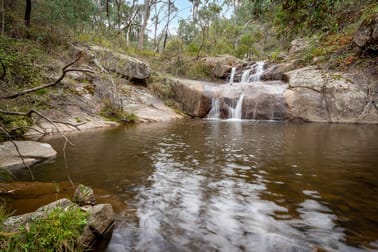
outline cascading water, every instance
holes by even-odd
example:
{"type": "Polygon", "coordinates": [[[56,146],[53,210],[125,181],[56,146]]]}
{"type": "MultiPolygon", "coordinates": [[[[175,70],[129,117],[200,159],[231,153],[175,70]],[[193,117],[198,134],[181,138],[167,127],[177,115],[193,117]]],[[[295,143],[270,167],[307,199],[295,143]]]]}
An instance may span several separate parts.
{"type": "Polygon", "coordinates": [[[212,100],[211,109],[208,114],[207,117],[209,119],[219,119],[220,117],[220,99],[217,97],[213,97],[212,100]]]}
{"type": "Polygon", "coordinates": [[[247,83],[250,76],[250,72],[252,71],[252,67],[251,69],[249,69],[243,72],[243,73],[241,77],[241,81],[239,82],[245,83],[246,81],[247,83]]]}
{"type": "Polygon", "coordinates": [[[238,120],[242,119],[242,108],[244,96],[244,93],[241,93],[237,101],[236,107],[235,108],[229,107],[229,114],[228,119],[234,119],[238,120]]]}
{"type": "Polygon", "coordinates": [[[264,64],[266,64],[262,61],[258,61],[254,66],[255,72],[253,75],[249,76],[247,83],[248,82],[260,81],[261,80],[261,76],[264,71],[264,64]]]}
{"type": "Polygon", "coordinates": [[[243,119],[264,120],[280,120],[285,119],[285,104],[281,101],[283,93],[288,86],[282,82],[272,81],[261,81],[261,77],[264,72],[264,61],[259,61],[250,66],[242,73],[236,71],[236,67],[232,68],[231,74],[228,83],[221,85],[213,86],[208,90],[212,93],[211,108],[206,118],[214,120],[215,119],[239,120],[243,119]]]}
{"type": "Polygon", "coordinates": [[[233,67],[231,71],[230,80],[229,79],[229,84],[233,84],[234,80],[234,78],[236,71],[236,67],[233,67]]]}

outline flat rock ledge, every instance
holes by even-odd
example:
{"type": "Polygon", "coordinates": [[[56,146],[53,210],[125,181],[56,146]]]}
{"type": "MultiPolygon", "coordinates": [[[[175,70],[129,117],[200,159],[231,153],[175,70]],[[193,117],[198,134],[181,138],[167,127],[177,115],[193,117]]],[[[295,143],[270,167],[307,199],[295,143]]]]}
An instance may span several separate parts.
{"type": "Polygon", "coordinates": [[[0,143],[0,167],[10,170],[18,169],[26,167],[25,164],[28,166],[31,166],[35,164],[56,158],[57,153],[50,144],[32,141],[13,141],[13,144],[10,140],[6,142],[0,143]],[[15,145],[16,145],[24,160],[24,163],[18,152],[15,145]]]}

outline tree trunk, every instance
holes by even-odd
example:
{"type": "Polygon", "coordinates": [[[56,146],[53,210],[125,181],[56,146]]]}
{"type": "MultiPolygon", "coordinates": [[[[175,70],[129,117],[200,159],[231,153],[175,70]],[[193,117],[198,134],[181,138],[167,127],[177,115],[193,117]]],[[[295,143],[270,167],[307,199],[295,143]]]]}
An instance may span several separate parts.
{"type": "Polygon", "coordinates": [[[29,28],[30,28],[31,24],[31,15],[32,5],[31,0],[26,0],[25,17],[24,16],[25,26],[29,28]]]}
{"type": "Polygon", "coordinates": [[[138,48],[139,50],[143,50],[144,46],[144,38],[145,32],[150,15],[150,0],[144,0],[144,9],[143,22],[140,30],[138,44],[138,48]]]}
{"type": "Polygon", "coordinates": [[[6,0],[2,0],[2,24],[1,33],[4,38],[5,35],[5,10],[4,1],[6,0]]]}
{"type": "Polygon", "coordinates": [[[168,37],[168,32],[171,15],[171,2],[172,1],[168,0],[168,6],[167,21],[165,32],[163,46],[163,51],[165,51],[167,41],[168,37]]]}

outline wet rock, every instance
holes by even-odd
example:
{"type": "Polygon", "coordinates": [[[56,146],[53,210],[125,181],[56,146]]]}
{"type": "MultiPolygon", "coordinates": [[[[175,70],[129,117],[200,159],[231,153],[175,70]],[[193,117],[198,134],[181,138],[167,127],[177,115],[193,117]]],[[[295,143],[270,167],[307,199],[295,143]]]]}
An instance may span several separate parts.
{"type": "Polygon", "coordinates": [[[378,123],[378,112],[373,101],[377,98],[369,91],[371,86],[367,83],[359,81],[356,76],[349,75],[345,73],[328,72],[312,67],[307,67],[285,73],[288,77],[289,86],[288,90],[284,93],[287,109],[288,116],[292,119],[300,119],[305,121],[322,122],[362,123],[378,123]]]}
{"type": "Polygon", "coordinates": [[[127,77],[130,79],[138,79],[142,80],[150,77],[151,73],[151,69],[148,63],[142,61],[136,58],[123,54],[114,52],[108,49],[98,46],[91,46],[90,51],[94,53],[96,59],[99,65],[109,71],[114,72],[127,77]]]}
{"type": "Polygon", "coordinates": [[[378,14],[373,14],[364,19],[363,21],[355,34],[353,38],[353,43],[358,46],[361,50],[365,50],[368,49],[377,51],[378,49],[378,14]]]}
{"type": "Polygon", "coordinates": [[[22,159],[19,155],[16,148],[12,142],[8,141],[6,142],[0,143],[0,167],[11,169],[17,169],[25,167],[25,165],[31,166],[31,165],[56,158],[57,152],[49,144],[31,141],[14,141],[18,148],[24,159],[25,164],[23,163],[22,159]]]}
{"type": "Polygon", "coordinates": [[[246,64],[246,62],[239,59],[234,56],[230,55],[218,55],[220,56],[210,57],[205,57],[201,59],[204,63],[212,69],[213,76],[217,78],[222,78],[224,79],[228,77],[231,71],[232,67],[240,67],[245,64],[246,64]]]}
{"type": "Polygon", "coordinates": [[[81,184],[76,187],[73,197],[73,201],[81,206],[86,205],[95,205],[96,203],[96,201],[93,189],[87,186],[81,184]]]}

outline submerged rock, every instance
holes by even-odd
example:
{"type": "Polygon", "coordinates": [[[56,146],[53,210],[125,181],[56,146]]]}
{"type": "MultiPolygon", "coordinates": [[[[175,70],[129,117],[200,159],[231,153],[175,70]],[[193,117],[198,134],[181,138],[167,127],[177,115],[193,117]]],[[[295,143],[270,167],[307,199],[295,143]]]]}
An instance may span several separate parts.
{"type": "Polygon", "coordinates": [[[34,164],[56,158],[57,152],[49,144],[32,141],[14,141],[14,143],[9,141],[0,143],[0,167],[11,169],[16,169],[26,167],[25,164],[28,166],[34,165],[34,164]],[[16,146],[23,157],[24,163],[21,157],[20,157],[14,144],[18,145],[16,146]]]}

